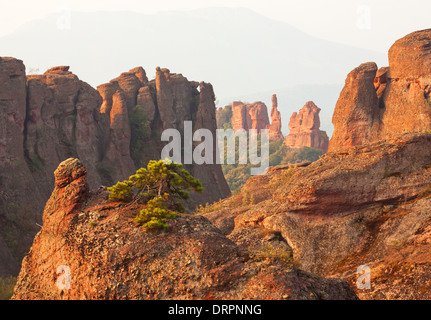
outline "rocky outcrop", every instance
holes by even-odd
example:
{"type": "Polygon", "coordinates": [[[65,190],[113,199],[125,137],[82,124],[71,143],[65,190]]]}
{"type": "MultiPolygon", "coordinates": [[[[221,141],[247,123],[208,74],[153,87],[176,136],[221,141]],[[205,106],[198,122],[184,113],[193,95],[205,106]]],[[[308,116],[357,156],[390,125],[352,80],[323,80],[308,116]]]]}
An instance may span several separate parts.
{"type": "Polygon", "coordinates": [[[238,101],[234,101],[231,105],[224,108],[219,108],[217,111],[217,123],[219,128],[223,128],[223,125],[230,122],[233,130],[237,131],[241,129],[248,131],[255,128],[259,134],[263,129],[268,129],[269,135],[269,140],[276,140],[283,139],[284,137],[281,131],[281,116],[278,107],[277,97],[274,93],[272,96],[271,123],[269,119],[267,106],[263,102],[259,101],[249,104],[238,101]]]}
{"type": "Polygon", "coordinates": [[[102,152],[100,148],[102,144],[103,126],[98,115],[102,99],[96,90],[86,83],[82,81],[70,71],[68,66],[51,68],[42,75],[28,76],[27,93],[27,101],[28,115],[26,119],[26,126],[24,150],[27,162],[31,168],[36,179],[42,183],[44,192],[48,197],[53,185],[52,176],[48,173],[53,172],[60,162],[68,157],[77,156],[86,163],[91,174],[89,179],[92,185],[100,185],[101,180],[97,174],[96,164],[100,160],[102,152]]]}
{"type": "Polygon", "coordinates": [[[278,109],[278,102],[276,94],[273,94],[271,99],[272,103],[271,114],[270,112],[271,118],[271,123],[268,128],[269,130],[269,140],[275,140],[284,139],[284,137],[281,131],[281,125],[282,127],[281,119],[281,115],[279,110],[278,109]]]}
{"type": "MultiPolygon", "coordinates": [[[[159,159],[164,143],[159,139],[164,128],[183,129],[183,120],[193,121],[193,129],[208,128],[215,134],[216,125],[213,87],[209,84],[190,81],[180,74],[170,73],[168,69],[157,68],[155,80],[148,81],[145,71],[140,67],[132,69],[107,83],[94,88],[80,79],[65,66],[51,68],[41,75],[26,76],[23,62],[13,58],[0,58],[0,189],[8,198],[0,196],[0,234],[16,260],[20,260],[28,248],[41,223],[41,212],[55,185],[52,173],[62,161],[71,157],[79,158],[87,169],[89,187],[95,188],[101,185],[110,185],[127,178],[151,159],[159,159]],[[141,136],[133,131],[133,126],[144,126],[148,131],[145,136],[141,136]]],[[[206,165],[205,170],[192,164],[185,167],[205,186],[203,194],[195,196],[188,202],[190,210],[201,203],[212,202],[229,195],[230,191],[219,165],[206,165]]]]}
{"type": "Polygon", "coordinates": [[[239,101],[232,102],[232,117],[231,121],[233,130],[236,131],[240,129],[244,129],[245,131],[249,131],[251,129],[256,129],[258,133],[269,126],[269,120],[267,108],[264,103],[259,101],[251,104],[245,104],[239,101]]]}
{"type": "Polygon", "coordinates": [[[206,299],[357,299],[355,295],[346,282],[338,279],[324,279],[298,269],[283,256],[245,250],[226,237],[203,216],[180,215],[177,219],[169,220],[169,231],[146,231],[134,224],[134,217],[142,207],[138,204],[128,205],[107,202],[107,193],[101,190],[89,194],[85,168],[78,159],[67,159],[55,172],[56,185],[52,195],[45,208],[43,227],[37,235],[31,249],[24,259],[12,299],[206,299]]]}
{"type": "Polygon", "coordinates": [[[289,123],[289,132],[284,142],[289,148],[296,148],[309,147],[319,149],[326,153],[328,147],[329,139],[325,131],[320,130],[320,121],[319,114],[321,110],[312,101],[308,101],[298,113],[294,112],[291,117],[289,123]]]}
{"type": "Polygon", "coordinates": [[[307,271],[316,273],[322,276],[332,276],[346,279],[361,299],[430,299],[430,275],[431,255],[429,249],[431,241],[431,160],[431,134],[421,133],[412,133],[377,143],[348,148],[335,152],[329,152],[313,163],[305,163],[298,166],[281,166],[269,169],[267,175],[252,177],[240,193],[222,201],[214,207],[214,211],[205,215],[230,238],[239,241],[246,247],[256,246],[259,241],[268,241],[265,235],[257,238],[257,234],[273,234],[272,241],[284,241],[291,249],[295,262],[307,271]],[[371,289],[359,289],[356,283],[360,275],[356,272],[361,265],[369,266],[371,274],[371,289]],[[254,199],[243,206],[234,205],[245,199],[254,199]]]}
{"type": "MultiPolygon", "coordinates": [[[[101,107],[101,112],[109,117],[110,128],[107,132],[108,139],[102,162],[108,168],[117,167],[114,171],[110,172],[109,181],[119,181],[130,175],[135,171],[137,166],[144,166],[150,159],[160,159],[161,151],[164,145],[160,139],[163,130],[170,129],[184,130],[184,121],[192,121],[193,131],[202,128],[209,129],[216,137],[216,110],[214,102],[215,97],[212,85],[208,83],[189,81],[183,75],[172,73],[167,69],[157,67],[155,80],[147,81],[143,70],[135,68],[106,84],[97,87],[103,99],[101,107]],[[139,137],[145,146],[141,152],[133,157],[131,153],[131,146],[132,134],[129,120],[134,117],[135,108],[139,109],[144,115],[151,132],[148,137],[139,137]],[[135,159],[138,154],[139,159],[135,159]]],[[[204,165],[185,165],[185,168],[201,181],[204,187],[204,195],[193,195],[189,202],[191,208],[199,204],[211,202],[230,195],[230,190],[224,178],[220,165],[214,164],[206,164],[204,165]]]]}
{"type": "Polygon", "coordinates": [[[87,181],[87,170],[79,159],[69,158],[61,163],[54,173],[55,179],[55,187],[51,196],[46,204],[43,216],[43,221],[46,226],[46,231],[50,234],[62,234],[70,223],[74,213],[84,201],[89,192],[89,187],[87,181]]]}
{"type": "Polygon", "coordinates": [[[376,63],[366,63],[353,70],[347,77],[344,88],[341,93],[333,115],[334,132],[329,145],[329,150],[336,150],[347,147],[375,142],[396,137],[404,133],[413,132],[423,132],[431,129],[431,112],[429,100],[429,96],[431,89],[430,71],[429,67],[431,63],[431,29],[414,32],[395,42],[389,51],[389,66],[378,69],[376,63]]]}
{"type": "Polygon", "coordinates": [[[334,132],[331,139],[329,150],[334,150],[341,146],[349,147],[357,145],[364,144],[377,139],[380,125],[379,116],[381,110],[379,107],[379,100],[376,91],[379,86],[379,79],[375,81],[376,75],[378,69],[376,63],[364,63],[348,74],[345,84],[336,105],[332,120],[334,127],[334,132]]]}
{"type": "MultiPolygon", "coordinates": [[[[115,167],[115,170],[109,170],[105,175],[105,179],[112,183],[120,180],[131,175],[135,170],[135,165],[131,157],[130,150],[130,146],[132,135],[129,118],[133,108],[129,105],[131,98],[127,99],[126,93],[119,87],[118,82],[113,82],[108,84],[99,86],[98,90],[103,99],[101,110],[101,114],[104,118],[105,122],[105,143],[101,157],[101,161],[106,167],[111,168],[115,167]]],[[[126,74],[128,78],[130,74],[126,74]]]]}

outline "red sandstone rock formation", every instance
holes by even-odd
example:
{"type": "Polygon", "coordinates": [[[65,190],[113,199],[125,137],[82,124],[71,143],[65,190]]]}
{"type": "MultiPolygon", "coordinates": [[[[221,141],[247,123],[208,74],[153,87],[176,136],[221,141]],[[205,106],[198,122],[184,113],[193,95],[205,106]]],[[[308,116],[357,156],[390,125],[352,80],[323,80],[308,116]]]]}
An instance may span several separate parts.
{"type": "MultiPolygon", "coordinates": [[[[136,159],[131,160],[130,145],[131,140],[130,127],[128,120],[134,107],[139,106],[144,113],[152,132],[152,136],[160,136],[163,130],[168,129],[183,130],[184,121],[193,121],[193,131],[202,128],[207,128],[215,135],[216,125],[215,106],[214,102],[215,97],[212,85],[204,82],[189,81],[181,74],[171,73],[168,69],[157,67],[155,80],[147,81],[143,70],[136,68],[124,73],[119,77],[98,87],[99,92],[103,99],[101,107],[101,113],[110,116],[110,130],[105,134],[109,136],[103,162],[109,166],[118,168],[115,172],[116,176],[111,180],[118,181],[127,177],[135,171],[136,159]]],[[[187,169],[203,183],[206,196],[197,195],[192,196],[190,203],[197,204],[204,202],[211,202],[229,195],[230,191],[222,173],[220,165],[212,164],[203,166],[186,166],[187,169]]],[[[141,163],[145,164],[149,160],[159,158],[163,145],[160,140],[150,138],[145,141],[147,150],[143,155],[141,163]]]]}
{"type": "Polygon", "coordinates": [[[281,120],[281,116],[280,111],[276,108],[278,107],[278,103],[276,94],[273,94],[271,100],[272,100],[271,117],[271,123],[268,128],[269,130],[269,140],[275,140],[284,139],[284,137],[281,131],[281,127],[282,125],[281,120]]]}
{"type": "Polygon", "coordinates": [[[240,129],[243,129],[247,131],[251,129],[256,129],[258,133],[269,126],[269,120],[268,113],[266,105],[262,102],[258,101],[251,104],[245,104],[239,101],[232,102],[232,117],[231,121],[233,130],[236,131],[240,129]]]}
{"type": "Polygon", "coordinates": [[[414,32],[395,42],[389,51],[389,67],[377,69],[376,63],[366,63],[353,70],[347,77],[344,88],[341,93],[333,115],[334,132],[329,145],[329,150],[333,151],[346,147],[370,143],[398,136],[408,132],[423,132],[431,129],[431,111],[429,101],[429,97],[431,90],[430,70],[431,60],[431,29],[414,32]]]}
{"type": "Polygon", "coordinates": [[[290,118],[289,127],[289,133],[284,142],[289,148],[301,148],[306,146],[309,147],[319,149],[325,152],[327,151],[329,139],[325,131],[320,131],[320,121],[319,114],[321,109],[316,106],[312,101],[308,101],[298,113],[294,112],[290,118]]]}
{"type": "Polygon", "coordinates": [[[42,191],[37,187],[39,183],[34,180],[31,169],[25,161],[26,153],[24,147],[26,140],[25,134],[27,130],[26,126],[27,98],[27,84],[24,65],[22,61],[12,58],[0,58],[0,239],[0,275],[16,274],[18,270],[18,261],[28,249],[32,238],[39,228],[34,224],[41,221],[40,212],[43,206],[39,199],[47,199],[42,191]],[[10,259],[15,259],[15,263],[10,263],[10,259]],[[10,243],[14,244],[13,248],[10,243]]]}
{"type": "Polygon", "coordinates": [[[348,147],[363,144],[376,139],[380,125],[378,120],[379,116],[379,100],[376,93],[376,87],[374,83],[375,76],[378,69],[376,63],[364,63],[349,73],[345,82],[345,86],[342,91],[336,105],[332,120],[334,127],[334,132],[331,139],[329,149],[330,151],[342,146],[348,147]]]}
{"type": "MultiPolygon", "coordinates": [[[[208,128],[215,134],[216,123],[213,87],[209,84],[190,81],[180,74],[172,74],[166,69],[158,68],[155,80],[149,82],[142,67],[135,68],[100,86],[96,90],[69,71],[68,65],[51,68],[43,74],[26,77],[24,63],[13,58],[0,58],[0,190],[5,190],[10,195],[7,200],[0,196],[0,236],[13,230],[19,244],[10,250],[13,256],[21,260],[38,228],[34,222],[41,223],[40,213],[54,186],[52,173],[61,161],[71,157],[79,158],[87,168],[89,185],[93,188],[103,185],[110,185],[127,178],[136,171],[138,165],[144,164],[151,159],[159,159],[163,145],[160,139],[161,131],[166,128],[182,129],[184,120],[194,121],[194,128],[208,128]],[[131,133],[130,118],[137,104],[143,110],[149,122],[151,134],[146,138],[142,158],[137,161],[131,157],[131,133]],[[16,216],[12,221],[29,221],[28,225],[15,225],[7,218],[16,216]]],[[[202,203],[212,202],[229,195],[230,191],[219,165],[215,164],[199,168],[191,165],[186,168],[203,183],[204,193],[189,200],[190,208],[202,203]]]]}
{"type": "MultiPolygon", "coordinates": [[[[239,101],[234,101],[232,104],[232,112],[231,123],[234,131],[241,129],[248,131],[251,129],[256,129],[258,133],[264,129],[269,129],[269,140],[276,140],[284,138],[281,129],[281,115],[277,108],[277,98],[275,94],[272,97],[271,124],[269,120],[267,107],[264,103],[259,101],[251,104],[245,104],[239,101]]],[[[221,116],[223,113],[223,109],[218,111],[221,116]]]]}
{"type": "Polygon", "coordinates": [[[361,299],[430,299],[431,263],[431,191],[431,133],[409,133],[396,138],[368,145],[352,147],[324,154],[318,161],[292,166],[280,166],[268,168],[268,174],[251,177],[240,192],[212,207],[214,211],[204,215],[225,233],[227,237],[244,248],[252,250],[266,241],[279,242],[291,248],[294,259],[306,270],[324,276],[345,278],[361,299]],[[371,289],[359,290],[355,282],[359,279],[358,268],[366,264],[371,270],[371,289]],[[254,199],[252,204],[237,206],[245,197],[254,199]]]}
{"type": "MultiPolygon", "coordinates": [[[[137,204],[108,203],[106,191],[89,193],[84,165],[77,159],[69,159],[59,165],[55,173],[56,186],[43,214],[44,220],[42,230],[36,235],[31,249],[24,259],[14,292],[13,299],[36,299],[40,300],[55,299],[116,299],[314,299],[358,299],[345,281],[338,279],[326,279],[299,270],[284,257],[245,250],[226,237],[202,215],[180,215],[175,219],[168,221],[170,227],[166,232],[146,231],[134,223],[134,217],[145,206],[137,204]],[[68,286],[64,287],[66,283],[66,271],[69,276],[68,286]]],[[[267,240],[267,245],[276,247],[276,239],[267,240]]]]}
{"type": "Polygon", "coordinates": [[[111,173],[112,180],[117,181],[134,173],[136,168],[131,157],[130,151],[131,131],[129,119],[129,109],[126,96],[124,92],[119,90],[114,93],[112,97],[112,106],[109,114],[110,120],[109,140],[106,147],[103,161],[116,167],[115,171],[111,173]]]}
{"type": "Polygon", "coordinates": [[[29,112],[26,123],[25,151],[28,163],[36,167],[34,174],[43,185],[44,192],[48,191],[53,185],[52,178],[48,178],[48,172],[52,172],[57,167],[59,162],[70,156],[79,156],[81,160],[88,164],[88,168],[91,173],[90,180],[93,185],[99,185],[101,181],[96,173],[96,164],[100,158],[99,146],[102,133],[100,124],[97,116],[102,100],[96,90],[69,71],[69,67],[63,66],[53,68],[47,71],[43,75],[29,76],[27,80],[27,97],[28,101],[27,106],[29,112]]]}

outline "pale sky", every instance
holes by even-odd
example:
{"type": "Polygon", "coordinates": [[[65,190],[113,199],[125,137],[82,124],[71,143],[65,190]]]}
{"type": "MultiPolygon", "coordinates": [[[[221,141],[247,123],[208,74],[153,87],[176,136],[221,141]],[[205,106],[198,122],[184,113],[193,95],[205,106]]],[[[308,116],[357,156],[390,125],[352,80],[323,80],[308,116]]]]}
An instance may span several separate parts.
{"type": "Polygon", "coordinates": [[[63,7],[68,8],[73,11],[132,11],[150,14],[162,11],[172,11],[189,10],[207,7],[245,7],[251,9],[272,19],[286,22],[309,34],[325,39],[354,46],[386,52],[394,41],[413,31],[431,27],[431,1],[427,0],[324,0],[189,0],[124,0],[120,1],[106,0],[37,0],[20,0],[10,1],[0,0],[1,5],[0,16],[0,36],[11,33],[18,27],[28,21],[44,17],[57,11],[63,7]]]}

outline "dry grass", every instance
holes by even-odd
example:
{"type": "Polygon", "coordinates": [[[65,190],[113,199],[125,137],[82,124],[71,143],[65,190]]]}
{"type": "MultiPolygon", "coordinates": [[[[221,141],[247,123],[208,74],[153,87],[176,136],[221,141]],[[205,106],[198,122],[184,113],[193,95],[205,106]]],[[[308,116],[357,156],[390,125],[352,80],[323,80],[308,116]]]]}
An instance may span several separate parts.
{"type": "Polygon", "coordinates": [[[290,164],[287,170],[283,170],[279,175],[274,175],[269,182],[272,188],[272,189],[276,189],[280,187],[289,183],[293,175],[297,172],[298,168],[296,165],[290,164]]]}
{"type": "Polygon", "coordinates": [[[241,206],[242,197],[239,194],[232,196],[229,198],[224,199],[220,199],[220,200],[211,204],[207,203],[204,205],[200,205],[195,209],[194,214],[201,215],[202,215],[213,212],[222,210],[223,209],[231,209],[236,207],[241,206]]]}
{"type": "Polygon", "coordinates": [[[273,260],[279,260],[288,263],[293,263],[293,258],[291,253],[292,252],[283,248],[276,248],[271,246],[267,246],[263,248],[256,251],[252,253],[252,256],[253,260],[260,261],[268,259],[273,260]]]}

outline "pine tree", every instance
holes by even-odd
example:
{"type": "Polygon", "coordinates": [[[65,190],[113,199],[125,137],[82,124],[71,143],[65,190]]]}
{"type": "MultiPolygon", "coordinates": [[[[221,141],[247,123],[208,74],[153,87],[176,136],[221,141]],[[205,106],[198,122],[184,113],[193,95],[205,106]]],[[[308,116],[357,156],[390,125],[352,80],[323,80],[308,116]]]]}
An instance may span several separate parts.
{"type": "Polygon", "coordinates": [[[186,170],[182,168],[182,164],[177,164],[169,160],[153,160],[148,163],[147,168],[139,168],[134,175],[130,176],[129,180],[122,181],[107,189],[109,193],[109,200],[113,201],[130,202],[134,201],[147,203],[148,207],[142,210],[136,218],[136,222],[146,228],[166,228],[165,219],[177,217],[172,211],[185,212],[182,201],[189,198],[189,191],[193,191],[201,193],[203,188],[199,180],[195,178],[186,170]]]}

